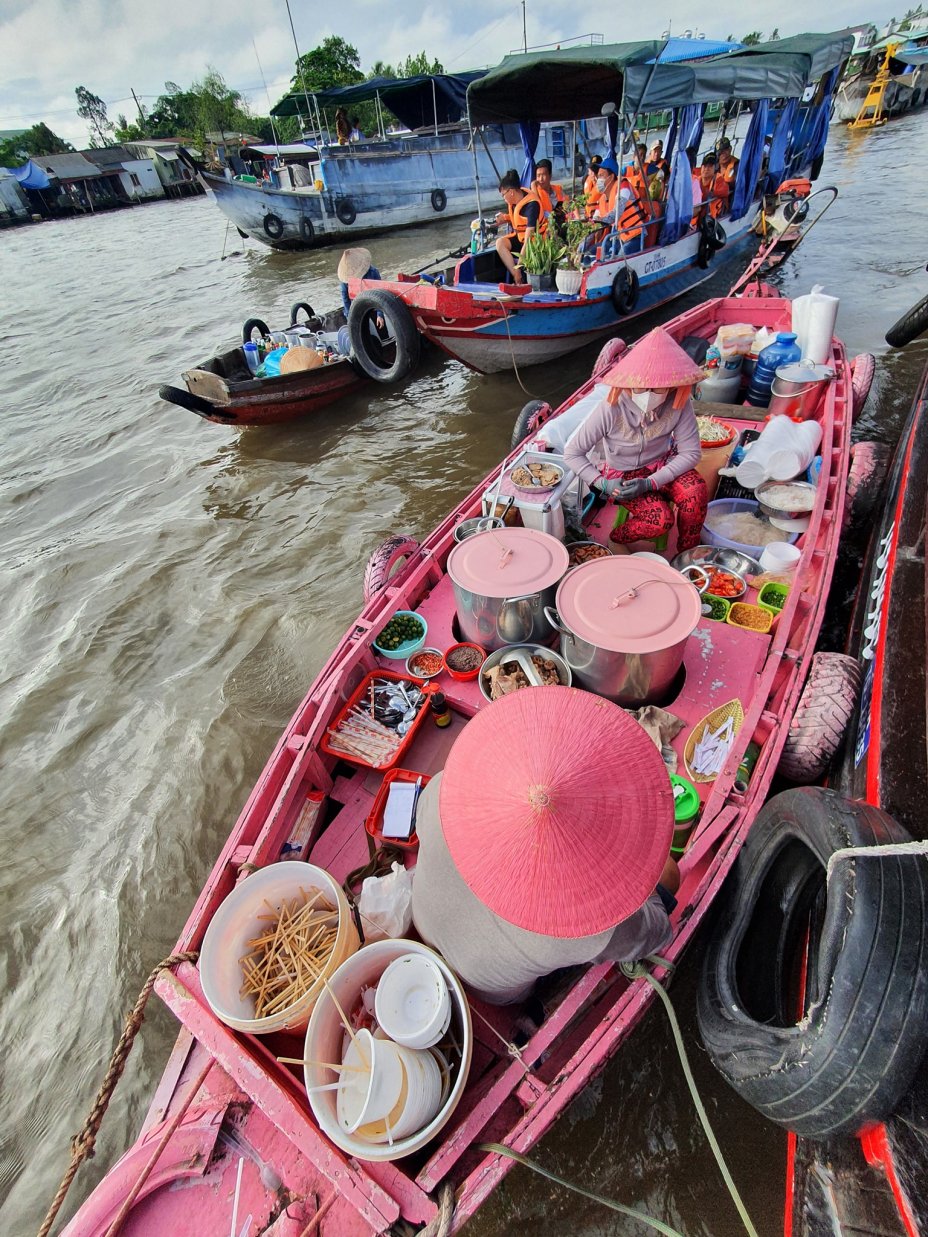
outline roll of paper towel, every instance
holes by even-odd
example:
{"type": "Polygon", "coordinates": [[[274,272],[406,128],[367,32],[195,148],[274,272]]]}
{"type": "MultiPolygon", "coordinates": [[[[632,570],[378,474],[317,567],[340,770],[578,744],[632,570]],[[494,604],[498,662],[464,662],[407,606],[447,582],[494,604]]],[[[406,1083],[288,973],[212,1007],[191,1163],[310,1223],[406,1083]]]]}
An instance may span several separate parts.
{"type": "Polygon", "coordinates": [[[794,299],[792,303],[792,328],[797,337],[797,342],[801,348],[803,358],[820,364],[830,360],[835,327],[840,300],[836,297],[825,294],[821,285],[814,285],[810,294],[794,299]]]}
{"type": "Polygon", "coordinates": [[[772,416],[758,438],[748,448],[744,458],[735,471],[735,477],[739,485],[749,489],[755,488],[770,478],[769,464],[773,453],[781,449],[791,449],[795,443],[794,431],[800,427],[786,416],[772,416]]]}

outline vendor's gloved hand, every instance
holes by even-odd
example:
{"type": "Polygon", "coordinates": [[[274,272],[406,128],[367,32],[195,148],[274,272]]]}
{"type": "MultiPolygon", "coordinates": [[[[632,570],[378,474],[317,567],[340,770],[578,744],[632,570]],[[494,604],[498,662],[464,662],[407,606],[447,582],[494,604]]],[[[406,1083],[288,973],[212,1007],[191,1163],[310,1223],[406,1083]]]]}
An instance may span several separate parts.
{"type": "Polygon", "coordinates": [[[619,501],[635,499],[650,491],[654,488],[650,478],[644,477],[621,482],[614,491],[614,495],[619,501]]]}
{"type": "Polygon", "coordinates": [[[605,503],[607,496],[604,487],[604,478],[598,477],[589,484],[589,488],[594,498],[595,505],[600,506],[605,503]]]}

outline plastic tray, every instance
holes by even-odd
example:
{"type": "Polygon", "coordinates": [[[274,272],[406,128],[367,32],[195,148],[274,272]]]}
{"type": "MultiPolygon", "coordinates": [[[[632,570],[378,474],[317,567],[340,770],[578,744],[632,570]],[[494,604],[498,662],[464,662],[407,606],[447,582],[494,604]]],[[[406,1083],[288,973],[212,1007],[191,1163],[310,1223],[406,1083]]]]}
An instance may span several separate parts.
{"type": "Polygon", "coordinates": [[[319,745],[321,750],[332,756],[363,768],[382,770],[392,769],[409,748],[416,734],[429,712],[429,703],[427,698],[420,708],[409,730],[402,740],[393,757],[383,764],[373,764],[357,756],[343,752],[331,746],[329,740],[329,730],[337,729],[339,723],[367,693],[373,680],[378,679],[396,681],[411,681],[421,688],[426,687],[426,681],[410,674],[383,670],[377,670],[366,675],[343,708],[338,713],[322,738],[319,745]]]}
{"type": "Polygon", "coordinates": [[[770,611],[775,615],[779,614],[785,603],[790,590],[789,586],[775,581],[770,581],[762,587],[758,596],[758,604],[763,608],[770,611]]]}
{"type": "Polygon", "coordinates": [[[751,603],[746,603],[742,601],[734,601],[731,606],[726,619],[727,623],[741,630],[747,631],[753,634],[764,635],[770,632],[774,615],[770,609],[751,603]],[[749,626],[738,619],[746,613],[762,616],[765,624],[761,627],[755,627],[749,626]]]}
{"type": "Polygon", "coordinates": [[[394,782],[414,783],[421,779],[422,787],[427,786],[431,776],[414,771],[395,767],[386,774],[375,798],[374,803],[365,823],[366,832],[380,845],[388,845],[411,851],[418,850],[419,843],[415,829],[408,839],[384,838],[382,831],[383,816],[390,787],[394,782]]]}

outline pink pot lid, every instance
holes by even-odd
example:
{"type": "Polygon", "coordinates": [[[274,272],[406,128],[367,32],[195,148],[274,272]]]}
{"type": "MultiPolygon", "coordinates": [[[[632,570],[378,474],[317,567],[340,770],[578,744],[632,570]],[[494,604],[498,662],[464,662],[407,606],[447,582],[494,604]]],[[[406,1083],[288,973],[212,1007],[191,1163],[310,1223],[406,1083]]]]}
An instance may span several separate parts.
{"type": "Polygon", "coordinates": [[[558,587],[556,606],[563,625],[579,638],[605,650],[635,654],[647,654],[667,649],[688,638],[698,624],[701,614],[701,602],[696,588],[668,564],[630,556],[613,556],[590,561],[570,571],[558,587]]]}
{"type": "Polygon", "coordinates": [[[528,528],[504,528],[474,534],[455,546],[448,557],[447,570],[454,583],[466,590],[491,598],[518,598],[540,591],[556,584],[568,569],[570,556],[564,545],[550,534],[528,528]]]}

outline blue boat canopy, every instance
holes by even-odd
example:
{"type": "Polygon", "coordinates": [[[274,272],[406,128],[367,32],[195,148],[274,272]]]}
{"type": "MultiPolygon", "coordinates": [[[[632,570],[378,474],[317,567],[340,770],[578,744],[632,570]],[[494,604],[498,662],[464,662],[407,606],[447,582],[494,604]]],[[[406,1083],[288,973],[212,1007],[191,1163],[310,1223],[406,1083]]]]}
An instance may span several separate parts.
{"type": "Polygon", "coordinates": [[[45,171],[30,160],[19,168],[0,168],[0,172],[6,172],[17,180],[24,189],[39,190],[48,189],[50,184],[49,177],[45,171]]]}
{"type": "MultiPolygon", "coordinates": [[[[310,93],[320,108],[331,107],[349,107],[379,98],[402,123],[411,129],[437,124],[457,123],[466,113],[466,94],[469,84],[483,76],[483,70],[456,74],[422,75],[403,79],[376,77],[354,85],[337,87],[310,93]]],[[[272,109],[272,116],[279,117],[305,115],[307,108],[303,92],[293,92],[272,109]]]]}
{"type": "Polygon", "coordinates": [[[704,43],[694,41],[693,59],[667,62],[661,56],[667,44],[653,42],[581,47],[510,56],[467,89],[471,118],[474,123],[509,121],[549,121],[581,119],[599,115],[604,104],[613,103],[627,117],[644,109],[657,110],[726,99],[799,98],[809,84],[844,62],[853,48],[853,37],[845,31],[829,34],[804,34],[752,47],[706,55],[704,43]]]}

